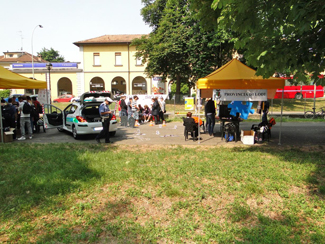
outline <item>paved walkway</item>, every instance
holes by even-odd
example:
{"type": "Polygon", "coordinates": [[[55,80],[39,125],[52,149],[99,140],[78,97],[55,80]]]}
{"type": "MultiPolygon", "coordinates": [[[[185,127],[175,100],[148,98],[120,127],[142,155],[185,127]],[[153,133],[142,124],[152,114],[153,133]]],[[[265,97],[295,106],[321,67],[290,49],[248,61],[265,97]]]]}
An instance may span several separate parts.
{"type": "MultiPolygon", "coordinates": [[[[202,134],[199,136],[203,139],[199,142],[194,142],[191,140],[185,141],[183,133],[184,133],[184,128],[181,122],[170,122],[164,127],[159,125],[153,126],[149,126],[149,124],[142,124],[139,128],[119,127],[116,134],[111,140],[116,144],[143,145],[200,145],[202,146],[207,145],[211,146],[218,145],[242,145],[242,141],[234,142],[230,142],[226,143],[225,140],[221,140],[220,133],[220,125],[216,123],[215,130],[215,136],[210,136],[207,134],[202,134]]],[[[300,146],[307,145],[325,145],[325,124],[321,122],[312,122],[294,123],[288,122],[286,123],[282,123],[281,140],[281,145],[285,146],[290,145],[300,146]]],[[[60,132],[55,129],[49,129],[46,133],[42,132],[34,135],[33,140],[18,141],[14,141],[14,143],[96,143],[94,135],[85,136],[79,140],[75,140],[69,132],[60,132]]],[[[277,123],[272,129],[272,137],[269,143],[271,145],[278,145],[279,143],[280,123],[277,123]]],[[[241,130],[249,130],[254,122],[243,122],[239,125],[241,130]]]]}

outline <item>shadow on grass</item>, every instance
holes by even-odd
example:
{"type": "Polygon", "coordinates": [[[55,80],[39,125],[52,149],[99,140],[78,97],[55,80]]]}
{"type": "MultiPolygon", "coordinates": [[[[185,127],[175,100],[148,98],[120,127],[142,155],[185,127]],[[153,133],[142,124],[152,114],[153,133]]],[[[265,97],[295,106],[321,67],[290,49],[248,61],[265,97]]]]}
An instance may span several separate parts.
{"type": "MultiPolygon", "coordinates": [[[[309,193],[310,195],[314,195],[318,197],[323,200],[325,199],[325,165],[324,161],[325,151],[325,147],[321,145],[317,146],[311,146],[309,150],[307,147],[302,150],[300,147],[287,147],[282,149],[277,146],[271,146],[270,148],[268,144],[264,144],[263,146],[257,147],[250,147],[242,148],[240,147],[232,149],[237,152],[245,151],[248,152],[263,152],[268,153],[272,152],[272,155],[277,157],[282,161],[287,162],[291,162],[297,164],[312,164],[315,166],[313,171],[307,176],[305,180],[308,185],[309,193]]],[[[300,139],[303,140],[303,138],[300,139]]]]}
{"type": "MultiPolygon", "coordinates": [[[[1,145],[0,152],[2,160],[0,160],[0,184],[1,188],[0,195],[0,215],[2,219],[12,218],[12,216],[18,215],[23,211],[28,211],[32,208],[44,203],[42,206],[47,206],[46,202],[53,201],[52,197],[57,196],[63,196],[69,193],[78,191],[86,183],[101,176],[98,173],[88,167],[87,162],[79,156],[84,152],[85,147],[81,147],[76,144],[45,144],[36,146],[25,143],[12,146],[1,145]]],[[[101,148],[90,144],[87,149],[95,152],[101,148]]]]}
{"type": "Polygon", "coordinates": [[[94,213],[90,222],[89,225],[75,225],[71,227],[67,228],[62,227],[57,229],[52,233],[47,233],[41,236],[37,239],[37,243],[50,243],[54,241],[62,243],[78,243],[82,242],[93,243],[137,243],[137,235],[138,229],[128,228],[125,224],[123,220],[119,221],[115,221],[121,216],[123,216],[131,211],[131,205],[130,201],[126,200],[117,200],[119,201],[107,203],[100,213],[94,213]]]}
{"type": "MultiPolygon", "coordinates": [[[[97,181],[101,177],[100,173],[90,169],[85,159],[79,156],[87,150],[96,153],[101,152],[102,148],[96,145],[60,144],[34,145],[18,144],[14,146],[4,146],[0,148],[1,157],[10,160],[6,162],[0,161],[0,182],[1,186],[0,199],[1,218],[10,220],[14,222],[15,217],[24,211],[28,212],[31,208],[39,206],[54,206],[50,203],[57,196],[65,196],[81,189],[87,184],[97,181]]],[[[126,197],[125,200],[112,201],[106,204],[104,208],[92,215],[92,219],[87,222],[72,223],[68,226],[59,226],[50,233],[45,233],[38,235],[38,243],[54,242],[69,243],[87,242],[92,243],[124,243],[147,242],[149,234],[154,235],[151,242],[155,242],[160,234],[155,227],[136,225],[134,216],[127,222],[126,217],[132,213],[132,205],[126,197]],[[143,239],[138,240],[140,233],[143,239]]],[[[252,225],[243,224],[226,237],[231,239],[235,234],[241,241],[234,238],[231,242],[222,241],[218,235],[211,233],[212,238],[205,242],[229,243],[234,242],[241,243],[299,243],[303,242],[324,243],[325,235],[317,229],[313,232],[309,222],[309,232],[303,232],[305,227],[302,219],[293,213],[287,213],[282,210],[277,210],[280,218],[271,218],[263,214],[257,213],[248,206],[234,205],[227,221],[238,222],[243,222],[250,218],[257,219],[252,225]]],[[[324,186],[325,172],[323,162],[324,157],[322,148],[317,152],[306,152],[296,148],[282,150],[277,147],[263,146],[257,147],[240,147],[228,149],[239,157],[241,152],[260,152],[277,157],[282,162],[289,162],[297,164],[311,164],[315,166],[313,171],[304,179],[309,187],[309,194],[324,200],[324,186]]],[[[195,173],[203,173],[202,180],[209,173],[208,169],[202,170],[195,173]]],[[[110,147],[103,150],[114,151],[115,147],[110,147]]],[[[254,188],[248,192],[260,192],[254,188]]],[[[177,238],[181,239],[181,234],[176,232],[177,238]]],[[[286,168],[280,168],[277,170],[285,170],[286,168]]],[[[169,193],[173,198],[173,192],[169,193]]],[[[196,235],[194,230],[192,235],[196,235]]]]}
{"type": "Polygon", "coordinates": [[[245,227],[242,229],[240,231],[245,240],[245,243],[300,243],[305,242],[307,238],[310,243],[324,243],[325,237],[324,233],[320,231],[316,231],[315,233],[308,233],[303,239],[301,235],[304,228],[299,222],[300,222],[297,216],[286,216],[281,220],[275,220],[263,215],[258,215],[257,218],[258,220],[254,227],[250,228],[245,227]]]}
{"type": "MultiPolygon", "coordinates": [[[[239,230],[240,236],[244,241],[238,243],[299,243],[303,242],[318,243],[325,243],[325,235],[321,228],[314,228],[313,221],[310,222],[309,216],[301,213],[309,210],[302,211],[300,208],[304,203],[293,202],[293,207],[301,206],[293,212],[283,209],[282,212],[278,212],[278,216],[270,218],[269,216],[258,213],[254,213],[247,205],[243,204],[239,205],[235,203],[229,213],[232,218],[232,222],[236,222],[241,221],[244,227],[239,230]],[[255,218],[254,224],[249,227],[245,224],[246,218],[255,218]]],[[[325,195],[325,181],[324,148],[322,147],[315,151],[311,150],[307,152],[296,147],[281,149],[277,147],[269,147],[267,144],[260,147],[238,148],[233,149],[234,152],[255,152],[270,153],[278,158],[283,162],[287,162],[304,165],[312,164],[314,169],[311,173],[304,178],[307,186],[307,193],[315,200],[324,201],[325,195]]],[[[281,185],[278,193],[282,199],[290,199],[289,195],[281,193],[281,185]]],[[[278,170],[286,174],[285,169],[280,167],[278,170]]]]}

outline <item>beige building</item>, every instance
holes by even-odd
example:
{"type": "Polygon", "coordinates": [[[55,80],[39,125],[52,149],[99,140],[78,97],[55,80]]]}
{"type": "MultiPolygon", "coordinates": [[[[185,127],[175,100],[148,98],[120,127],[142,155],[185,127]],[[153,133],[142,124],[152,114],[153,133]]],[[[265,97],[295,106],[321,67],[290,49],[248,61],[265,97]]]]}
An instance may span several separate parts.
{"type": "Polygon", "coordinates": [[[156,91],[155,87],[161,87],[160,92],[164,94],[166,93],[165,83],[161,83],[157,78],[152,79],[147,77],[144,72],[145,68],[145,64],[142,64],[142,59],[135,59],[136,47],[130,45],[133,39],[141,37],[143,35],[106,35],[73,43],[79,47],[81,56],[81,61],[80,68],[84,70],[84,84],[83,91],[94,90],[108,90],[114,93],[121,92],[128,94],[152,94],[156,91]]]}
{"type": "MultiPolygon", "coordinates": [[[[144,74],[145,64],[142,64],[142,59],[135,59],[136,47],[131,45],[132,39],[139,38],[143,35],[105,35],[95,38],[76,42],[73,44],[79,47],[80,57],[80,62],[76,63],[52,63],[51,69],[49,70],[45,60],[34,56],[34,78],[40,80],[46,80],[51,90],[51,98],[54,99],[63,94],[71,94],[78,96],[88,91],[110,91],[114,94],[118,92],[122,92],[126,94],[167,94],[167,84],[161,81],[160,77],[149,78],[144,74]]],[[[33,71],[31,61],[32,55],[25,52],[6,52],[4,56],[0,56],[0,64],[16,73],[32,78],[33,71]]],[[[11,93],[33,94],[36,91],[30,90],[17,89],[11,93]]]]}

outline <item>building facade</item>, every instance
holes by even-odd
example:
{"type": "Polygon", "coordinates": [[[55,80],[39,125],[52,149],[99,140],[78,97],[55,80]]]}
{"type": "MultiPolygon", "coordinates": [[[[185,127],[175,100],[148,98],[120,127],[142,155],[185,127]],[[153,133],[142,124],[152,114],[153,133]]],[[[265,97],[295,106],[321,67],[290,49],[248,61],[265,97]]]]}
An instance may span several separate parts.
{"type": "MultiPolygon", "coordinates": [[[[167,94],[167,84],[161,81],[160,77],[148,78],[144,72],[146,65],[142,63],[142,60],[135,57],[136,47],[131,45],[132,39],[139,38],[143,35],[105,35],[96,38],[75,42],[74,45],[79,46],[80,62],[74,63],[52,63],[51,69],[49,70],[45,60],[43,60],[39,57],[34,57],[34,68],[32,69],[31,59],[33,55],[25,56],[24,61],[20,60],[8,59],[8,55],[15,55],[15,52],[10,52],[4,53],[6,57],[5,62],[1,62],[0,56],[0,65],[24,76],[31,78],[34,70],[34,78],[40,80],[46,80],[51,91],[51,98],[54,99],[63,94],[71,94],[78,96],[88,91],[103,91],[101,90],[111,91],[113,94],[122,92],[129,95],[140,94],[167,94]]],[[[18,89],[11,93],[33,94],[38,91],[18,89]]]]}
{"type": "Polygon", "coordinates": [[[113,93],[122,92],[126,94],[150,94],[159,93],[166,94],[166,88],[165,83],[160,82],[159,77],[151,78],[147,77],[144,72],[146,65],[142,63],[142,60],[135,57],[136,47],[131,45],[132,39],[139,38],[143,35],[106,35],[99,37],[73,43],[78,46],[80,50],[81,60],[81,68],[84,70],[83,91],[106,90],[112,91],[113,93]]]}

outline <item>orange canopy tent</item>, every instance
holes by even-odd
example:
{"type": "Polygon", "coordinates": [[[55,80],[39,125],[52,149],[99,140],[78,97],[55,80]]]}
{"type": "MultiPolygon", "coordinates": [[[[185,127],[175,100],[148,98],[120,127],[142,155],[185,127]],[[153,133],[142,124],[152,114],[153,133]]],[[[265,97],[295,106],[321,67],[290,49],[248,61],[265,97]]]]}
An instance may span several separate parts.
{"type": "MultiPolygon", "coordinates": [[[[265,79],[261,76],[256,76],[256,71],[247,66],[236,59],[233,59],[226,64],[210,74],[203,78],[200,78],[197,82],[197,89],[203,90],[224,89],[267,89],[267,97],[270,99],[274,98],[277,89],[284,88],[285,80],[281,78],[272,77],[265,79]]],[[[280,128],[280,135],[279,144],[281,141],[281,125],[280,128]]],[[[282,121],[282,116],[283,106],[281,109],[281,123],[282,121]]]]}

